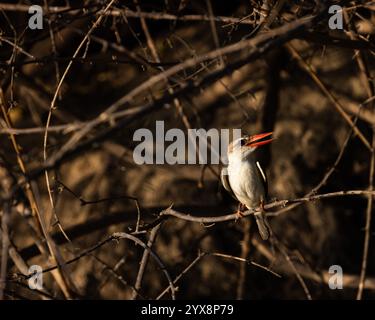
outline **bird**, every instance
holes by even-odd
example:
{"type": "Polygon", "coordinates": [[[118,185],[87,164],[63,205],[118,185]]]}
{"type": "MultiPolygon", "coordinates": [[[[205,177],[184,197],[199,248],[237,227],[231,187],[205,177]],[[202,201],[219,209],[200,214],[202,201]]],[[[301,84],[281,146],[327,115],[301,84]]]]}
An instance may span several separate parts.
{"type": "Polygon", "coordinates": [[[263,240],[267,240],[270,235],[269,225],[264,214],[264,204],[268,195],[268,185],[267,178],[259,162],[256,158],[254,151],[259,147],[270,143],[274,138],[269,138],[273,132],[268,132],[250,136],[246,135],[231,142],[228,146],[227,155],[228,153],[228,163],[227,167],[223,168],[221,172],[221,180],[224,187],[234,198],[240,202],[239,208],[237,212],[242,218],[241,207],[245,206],[248,210],[253,210],[260,207],[261,211],[257,210],[254,214],[260,235],[263,240]]]}

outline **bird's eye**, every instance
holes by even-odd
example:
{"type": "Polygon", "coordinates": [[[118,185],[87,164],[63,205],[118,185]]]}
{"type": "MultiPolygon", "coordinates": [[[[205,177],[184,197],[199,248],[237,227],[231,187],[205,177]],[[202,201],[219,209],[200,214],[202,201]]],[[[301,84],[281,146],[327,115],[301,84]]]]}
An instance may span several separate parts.
{"type": "Polygon", "coordinates": [[[245,145],[246,141],[246,139],[242,138],[240,141],[241,147],[245,145]]]}

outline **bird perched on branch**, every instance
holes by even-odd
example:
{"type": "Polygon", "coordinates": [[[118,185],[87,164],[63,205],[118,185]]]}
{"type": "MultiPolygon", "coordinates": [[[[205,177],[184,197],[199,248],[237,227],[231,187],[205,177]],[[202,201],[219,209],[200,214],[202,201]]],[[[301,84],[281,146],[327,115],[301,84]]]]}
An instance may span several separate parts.
{"type": "Polygon", "coordinates": [[[264,204],[267,198],[268,188],[266,176],[255,156],[254,151],[260,146],[270,143],[273,139],[269,137],[273,132],[249,136],[244,136],[230,143],[228,147],[228,166],[222,170],[221,175],[222,184],[227,191],[236,199],[241,203],[237,212],[241,217],[241,207],[244,206],[250,210],[254,210],[260,206],[261,210],[254,213],[255,219],[262,239],[267,240],[270,234],[268,224],[264,215],[264,204]]]}

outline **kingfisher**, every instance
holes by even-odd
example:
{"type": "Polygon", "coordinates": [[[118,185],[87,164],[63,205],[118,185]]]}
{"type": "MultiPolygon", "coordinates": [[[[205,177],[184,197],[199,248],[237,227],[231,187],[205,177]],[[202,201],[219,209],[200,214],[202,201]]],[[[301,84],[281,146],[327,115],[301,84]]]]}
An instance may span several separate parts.
{"type": "Polygon", "coordinates": [[[260,207],[262,211],[256,211],[254,214],[259,232],[263,240],[268,240],[270,233],[269,227],[264,214],[264,205],[268,195],[268,188],[267,177],[255,155],[254,151],[259,147],[270,143],[273,139],[268,137],[272,136],[272,132],[268,132],[250,136],[247,135],[235,140],[228,145],[228,166],[221,171],[221,180],[224,187],[234,198],[241,203],[237,212],[241,216],[241,208],[245,207],[250,210],[254,210],[260,207]]]}

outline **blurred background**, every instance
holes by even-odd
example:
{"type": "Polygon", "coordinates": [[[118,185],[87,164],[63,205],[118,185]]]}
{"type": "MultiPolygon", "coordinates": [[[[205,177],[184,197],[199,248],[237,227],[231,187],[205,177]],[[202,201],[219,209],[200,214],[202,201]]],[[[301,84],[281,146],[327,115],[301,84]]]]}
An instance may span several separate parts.
{"type": "Polygon", "coordinates": [[[374,168],[373,131],[375,122],[374,99],[374,65],[375,3],[371,1],[195,1],[191,0],[69,1],[3,1],[0,5],[0,96],[2,112],[0,119],[1,295],[3,299],[171,299],[167,280],[160,264],[140,245],[129,239],[113,241],[109,237],[115,232],[125,232],[148,244],[159,257],[178,290],[177,299],[371,299],[375,297],[375,256],[371,218],[373,211],[371,195],[336,197],[273,208],[266,213],[275,236],[270,242],[261,240],[252,216],[215,224],[201,224],[173,217],[161,220],[158,214],[172,205],[174,210],[194,216],[218,216],[235,213],[238,203],[220,186],[220,165],[136,165],[133,160],[135,129],[147,128],[155,132],[155,121],[164,120],[166,129],[239,129],[248,134],[273,131],[276,139],[259,154],[269,180],[269,202],[346,190],[372,190],[374,168]],[[36,264],[45,269],[59,264],[64,266],[43,274],[43,289],[31,290],[28,286],[28,267],[36,264]],[[329,286],[331,265],[340,265],[343,272],[343,290],[332,290],[329,286]],[[28,12],[31,4],[41,6],[43,25],[41,29],[30,27],[29,20],[38,11],[28,12]],[[329,29],[329,7],[334,4],[342,6],[335,21],[338,29],[329,29]]]}

